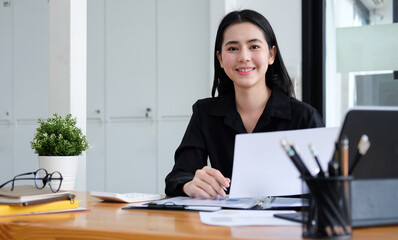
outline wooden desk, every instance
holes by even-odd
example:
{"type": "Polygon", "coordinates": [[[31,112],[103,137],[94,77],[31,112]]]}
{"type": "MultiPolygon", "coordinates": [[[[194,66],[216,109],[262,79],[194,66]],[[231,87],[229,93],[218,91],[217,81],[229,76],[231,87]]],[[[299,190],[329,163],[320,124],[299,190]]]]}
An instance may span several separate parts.
{"type": "MultiPolygon", "coordinates": [[[[141,210],[120,210],[126,204],[100,202],[86,193],[78,193],[78,199],[85,201],[91,201],[91,206],[89,211],[9,217],[0,217],[0,239],[122,239],[191,239],[301,239],[301,227],[297,226],[282,227],[268,226],[228,227],[209,226],[201,223],[198,212],[184,212],[141,210]]],[[[398,233],[398,226],[384,227],[360,229],[355,229],[353,233],[353,239],[365,240],[370,239],[397,239],[398,233]]]]}

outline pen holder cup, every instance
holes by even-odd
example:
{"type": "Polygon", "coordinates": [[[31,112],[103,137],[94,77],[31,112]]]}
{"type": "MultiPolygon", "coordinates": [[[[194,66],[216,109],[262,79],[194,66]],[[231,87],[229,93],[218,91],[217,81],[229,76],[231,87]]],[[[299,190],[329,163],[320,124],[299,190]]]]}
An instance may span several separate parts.
{"type": "Polygon", "coordinates": [[[334,177],[308,177],[303,178],[303,190],[310,190],[309,201],[309,205],[303,209],[303,214],[304,218],[303,225],[303,238],[334,239],[348,239],[352,237],[351,212],[351,195],[350,182],[353,177],[338,176],[334,177]]]}

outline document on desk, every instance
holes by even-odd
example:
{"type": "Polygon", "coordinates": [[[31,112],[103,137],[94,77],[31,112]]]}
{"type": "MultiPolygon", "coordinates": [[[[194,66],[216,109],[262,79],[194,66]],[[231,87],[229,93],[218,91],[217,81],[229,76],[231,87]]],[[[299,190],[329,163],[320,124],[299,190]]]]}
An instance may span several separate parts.
{"type": "Polygon", "coordinates": [[[278,225],[283,226],[290,225],[302,225],[298,223],[282,219],[279,219],[273,216],[274,214],[283,213],[296,213],[293,211],[274,211],[254,210],[250,211],[244,210],[221,210],[216,212],[200,212],[200,216],[201,222],[208,225],[227,226],[239,226],[262,225],[278,225]]]}
{"type": "Polygon", "coordinates": [[[249,209],[253,207],[258,204],[261,200],[257,198],[231,198],[225,197],[227,198],[211,199],[205,199],[185,197],[174,197],[170,198],[167,198],[153,202],[158,205],[166,205],[183,206],[187,207],[188,206],[208,206],[224,208],[245,209],[249,209]]]}
{"type": "Polygon", "coordinates": [[[302,193],[302,183],[299,173],[281,146],[281,140],[287,138],[297,148],[302,159],[313,175],[316,174],[318,167],[309,149],[309,144],[313,144],[318,153],[319,159],[324,170],[327,170],[327,164],[330,160],[332,156],[334,148],[340,129],[341,128],[316,128],[300,130],[283,131],[262,133],[238,134],[235,141],[234,159],[231,186],[229,196],[233,198],[294,195],[302,193]]]}
{"type": "Polygon", "coordinates": [[[123,207],[123,209],[143,209],[166,210],[206,211],[210,212],[222,209],[261,210],[269,209],[270,210],[293,210],[308,205],[308,202],[303,201],[301,198],[268,197],[262,198],[246,198],[232,199],[227,196],[226,198],[214,199],[198,199],[187,197],[173,197],[146,203],[136,203],[123,207]]]}

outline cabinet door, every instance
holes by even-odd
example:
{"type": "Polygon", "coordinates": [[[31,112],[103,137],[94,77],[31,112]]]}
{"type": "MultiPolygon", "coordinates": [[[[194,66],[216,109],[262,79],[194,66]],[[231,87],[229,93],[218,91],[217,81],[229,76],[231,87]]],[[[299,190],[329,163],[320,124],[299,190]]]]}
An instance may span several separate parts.
{"type": "Polygon", "coordinates": [[[13,47],[12,38],[12,9],[10,4],[8,7],[0,6],[0,70],[0,124],[11,124],[12,102],[12,52],[12,45],[13,47]]]}
{"type": "Polygon", "coordinates": [[[103,121],[105,116],[105,42],[105,0],[88,0],[87,3],[87,73],[87,116],[88,120],[103,121]]]}
{"type": "Polygon", "coordinates": [[[156,121],[152,116],[156,106],[156,68],[157,64],[156,55],[156,0],[143,1],[135,0],[108,1],[106,3],[106,26],[106,143],[106,190],[121,192],[156,192],[156,121]]]}
{"type": "Polygon", "coordinates": [[[174,165],[174,155],[175,151],[180,144],[184,134],[190,118],[185,118],[187,119],[169,120],[162,121],[158,123],[158,141],[157,170],[158,179],[157,188],[157,193],[164,194],[165,186],[165,178],[172,169],[174,165]]]}
{"type": "Polygon", "coordinates": [[[30,143],[39,124],[21,123],[14,126],[14,133],[13,131],[15,141],[13,150],[14,154],[13,156],[14,162],[13,160],[14,165],[13,167],[14,175],[33,171],[37,170],[39,166],[37,154],[35,154],[33,149],[31,149],[30,143]]]}
{"type": "Polygon", "coordinates": [[[12,9],[10,4],[8,7],[0,5],[0,76],[0,147],[0,184],[8,180],[12,177],[13,161],[13,142],[12,115],[11,117],[12,111],[12,9]]]}
{"type": "Polygon", "coordinates": [[[158,108],[158,163],[158,193],[164,193],[165,184],[164,180],[166,176],[171,170],[174,164],[174,154],[181,141],[189,120],[192,113],[192,105],[198,99],[210,96],[210,71],[209,54],[212,47],[209,43],[210,23],[209,1],[189,0],[169,0],[167,1],[158,1],[158,108]]]}
{"type": "Polygon", "coordinates": [[[30,142],[33,138],[37,124],[37,117],[48,118],[48,92],[49,70],[49,14],[48,1],[44,0],[16,0],[10,2],[13,9],[13,95],[14,119],[15,123],[14,128],[14,173],[20,173],[37,170],[38,166],[37,156],[30,146],[30,142]]]}
{"type": "Polygon", "coordinates": [[[105,161],[106,157],[105,136],[105,53],[105,0],[87,0],[87,7],[87,81],[87,138],[91,147],[86,153],[87,175],[87,191],[105,191],[105,161]]]}
{"type": "Polygon", "coordinates": [[[182,116],[186,117],[192,115],[191,106],[197,99],[210,96],[210,71],[209,56],[210,48],[214,47],[209,45],[210,20],[209,1],[187,0],[168,0],[166,1],[158,1],[158,80],[158,103],[159,113],[158,115],[161,120],[182,116]]]}
{"type": "Polygon", "coordinates": [[[48,93],[49,71],[49,14],[48,1],[44,0],[16,0],[11,2],[13,9],[13,71],[14,97],[13,99],[15,112],[14,117],[17,122],[36,122],[37,117],[42,117],[46,118],[48,115],[48,93]]]}
{"type": "Polygon", "coordinates": [[[106,176],[105,163],[106,157],[105,134],[105,124],[100,121],[91,120],[87,119],[87,138],[91,148],[86,151],[86,157],[87,191],[105,191],[105,180],[106,176]]]}
{"type": "Polygon", "coordinates": [[[145,192],[152,193],[156,192],[156,152],[157,148],[156,143],[156,128],[154,122],[142,121],[143,122],[123,122],[111,123],[107,125],[107,139],[106,144],[107,148],[106,159],[106,190],[113,192],[145,192]]]}
{"type": "Polygon", "coordinates": [[[108,0],[106,3],[106,99],[107,119],[111,121],[120,119],[127,120],[141,119],[145,117],[148,108],[152,112],[156,110],[156,68],[157,64],[156,57],[156,0],[150,0],[142,1],[140,0],[108,0]]]}
{"type": "Polygon", "coordinates": [[[0,123],[0,166],[1,164],[0,171],[0,184],[1,184],[6,181],[7,181],[13,177],[13,132],[12,125],[10,124],[4,124],[0,123]]]}

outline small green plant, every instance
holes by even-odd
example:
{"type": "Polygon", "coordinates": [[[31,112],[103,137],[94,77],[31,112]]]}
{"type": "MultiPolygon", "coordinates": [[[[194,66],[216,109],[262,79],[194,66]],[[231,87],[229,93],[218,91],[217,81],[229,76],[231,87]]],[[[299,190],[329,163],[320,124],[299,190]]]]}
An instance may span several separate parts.
{"type": "Polygon", "coordinates": [[[31,146],[39,156],[77,156],[90,147],[89,146],[86,137],[82,133],[81,129],[76,126],[76,118],[72,118],[72,114],[69,114],[64,118],[55,113],[53,118],[48,118],[46,122],[39,118],[38,120],[39,126],[35,135],[32,142],[30,142],[31,146]]]}

